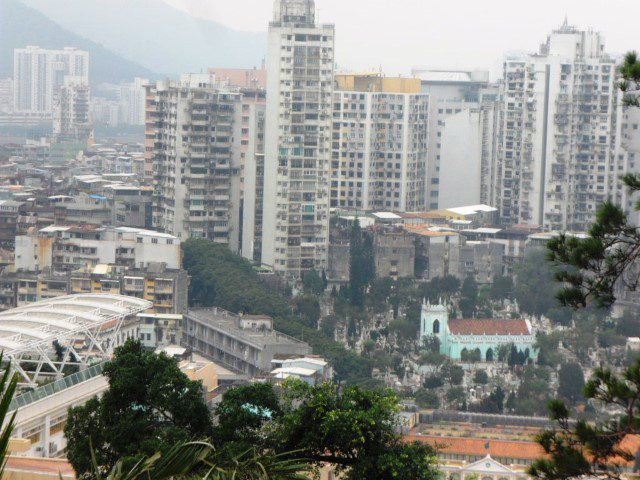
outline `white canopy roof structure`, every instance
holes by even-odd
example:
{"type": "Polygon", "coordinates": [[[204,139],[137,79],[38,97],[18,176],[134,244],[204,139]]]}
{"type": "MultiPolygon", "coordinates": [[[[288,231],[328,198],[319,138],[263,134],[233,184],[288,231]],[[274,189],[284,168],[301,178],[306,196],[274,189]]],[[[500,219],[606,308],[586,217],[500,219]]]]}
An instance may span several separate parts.
{"type": "MultiPolygon", "coordinates": [[[[122,295],[102,294],[75,294],[41,301],[9,310],[0,313],[0,349],[6,358],[11,358],[13,367],[30,383],[32,378],[23,367],[24,362],[36,364],[36,377],[40,372],[43,365],[48,364],[60,375],[65,365],[72,363],[69,359],[73,357],[77,359],[76,363],[82,363],[83,351],[74,347],[78,340],[84,341],[87,346],[86,353],[107,355],[103,334],[117,333],[124,319],[151,308],[152,303],[142,299],[122,295]],[[54,340],[64,347],[66,352],[61,362],[52,358],[51,352],[54,340]]],[[[110,346],[112,341],[105,344],[110,346]]]]}

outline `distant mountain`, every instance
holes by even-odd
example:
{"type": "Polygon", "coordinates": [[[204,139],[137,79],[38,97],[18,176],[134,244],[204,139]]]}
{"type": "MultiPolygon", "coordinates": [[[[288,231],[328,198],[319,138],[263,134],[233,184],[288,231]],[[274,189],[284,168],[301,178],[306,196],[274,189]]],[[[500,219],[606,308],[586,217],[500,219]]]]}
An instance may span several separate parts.
{"type": "Polygon", "coordinates": [[[260,65],[266,53],[266,34],[236,31],[214,21],[195,18],[167,4],[162,0],[22,0],[28,5],[38,10],[68,30],[97,42],[127,59],[141,64],[154,71],[175,74],[202,71],[209,67],[247,68],[260,65]]]}
{"type": "Polygon", "coordinates": [[[95,42],[66,30],[36,10],[28,7],[17,0],[0,0],[0,78],[13,76],[13,49],[23,47],[27,45],[36,45],[46,48],[61,48],[67,46],[74,46],[90,52],[90,80],[92,84],[106,82],[117,83],[124,80],[130,80],[137,76],[148,78],[155,78],[159,76],[151,70],[137,63],[125,59],[95,42]]]}

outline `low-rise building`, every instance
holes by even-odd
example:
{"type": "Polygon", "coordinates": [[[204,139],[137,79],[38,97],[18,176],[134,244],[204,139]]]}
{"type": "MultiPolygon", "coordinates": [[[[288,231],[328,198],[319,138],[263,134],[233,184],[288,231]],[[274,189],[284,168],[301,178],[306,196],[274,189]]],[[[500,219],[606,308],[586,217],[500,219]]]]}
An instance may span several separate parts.
{"type": "Polygon", "coordinates": [[[265,316],[237,315],[218,308],[198,308],[189,310],[184,317],[183,343],[194,351],[216,362],[240,372],[252,375],[272,371],[272,360],[279,355],[307,355],[311,353],[311,347],[306,343],[274,330],[271,318],[265,316]]]}
{"type": "Polygon", "coordinates": [[[93,225],[71,226],[51,225],[40,230],[16,237],[15,258],[15,266],[17,270],[30,271],[40,271],[47,267],[57,271],[75,270],[104,264],[143,268],[160,260],[169,268],[176,269],[180,268],[181,251],[179,239],[171,235],[143,229],[127,227],[97,227],[93,225]]]}

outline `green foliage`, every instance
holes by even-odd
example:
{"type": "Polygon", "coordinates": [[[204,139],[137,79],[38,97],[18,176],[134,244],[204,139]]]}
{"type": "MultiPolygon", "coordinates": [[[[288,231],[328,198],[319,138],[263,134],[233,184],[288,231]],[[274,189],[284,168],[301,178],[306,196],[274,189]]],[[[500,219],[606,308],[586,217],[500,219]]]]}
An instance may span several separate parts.
{"type": "Polygon", "coordinates": [[[478,286],[473,276],[468,276],[463,282],[460,294],[459,305],[463,318],[470,318],[474,317],[478,303],[478,286]]]}
{"type": "Polygon", "coordinates": [[[415,394],[415,399],[416,403],[419,407],[424,408],[436,409],[440,407],[440,400],[436,392],[432,390],[425,388],[419,388],[415,394]]]}
{"type": "Polygon", "coordinates": [[[580,365],[576,363],[564,363],[559,370],[558,379],[559,383],[558,390],[558,396],[573,404],[583,399],[582,393],[585,385],[584,374],[580,365]]]}
{"type": "Polygon", "coordinates": [[[139,341],[128,340],[124,346],[116,348],[113,360],[105,365],[103,373],[110,386],[100,399],[94,398],[84,405],[71,408],[64,430],[67,441],[67,456],[79,476],[90,476],[93,469],[89,442],[93,443],[96,459],[101,468],[109,469],[120,459],[132,465],[144,456],[154,455],[158,451],[163,451],[178,443],[210,435],[212,430],[210,415],[204,400],[201,382],[190,381],[179,369],[175,361],[163,354],[159,355],[145,351],[139,341]]]}
{"type": "Polygon", "coordinates": [[[363,307],[367,288],[375,280],[375,263],[373,243],[373,239],[369,233],[362,233],[359,222],[357,218],[353,225],[350,236],[349,288],[351,305],[358,307],[363,307]]]}
{"type": "Polygon", "coordinates": [[[431,303],[435,303],[441,300],[448,300],[460,291],[460,281],[455,277],[451,275],[447,275],[443,277],[436,277],[425,283],[421,290],[421,298],[428,299],[431,303]]]}
{"type": "MultiPolygon", "coordinates": [[[[315,317],[311,315],[302,319],[279,293],[268,288],[261,280],[251,265],[246,259],[234,254],[225,246],[206,239],[190,239],[183,243],[183,265],[190,275],[189,298],[191,306],[218,306],[236,313],[265,314],[273,317],[275,329],[297,338],[302,338],[312,346],[315,353],[322,355],[333,365],[338,380],[354,383],[370,378],[371,370],[370,362],[351,351],[346,351],[343,345],[333,340],[333,335],[326,335],[324,329],[319,330],[309,325],[315,317]]],[[[342,295],[342,289],[338,296],[342,295]]]]}
{"type": "Polygon", "coordinates": [[[229,390],[224,394],[221,402],[216,406],[214,413],[218,421],[214,429],[213,438],[217,446],[223,446],[233,442],[240,442],[243,449],[259,445],[266,449],[267,445],[262,443],[263,437],[260,431],[265,423],[283,414],[277,395],[271,385],[264,383],[253,383],[248,385],[236,387],[229,390]]]}
{"type": "Polygon", "coordinates": [[[620,75],[622,79],[619,85],[620,90],[623,92],[623,104],[632,107],[640,107],[640,61],[636,52],[632,51],[626,54],[623,62],[620,68],[620,75]]]}
{"type": "Polygon", "coordinates": [[[474,383],[478,384],[479,385],[485,385],[489,382],[489,378],[487,372],[484,370],[477,370],[474,375],[474,383]]]}
{"type": "Polygon", "coordinates": [[[321,315],[319,300],[314,296],[306,294],[295,299],[295,310],[299,317],[304,323],[305,326],[316,329],[321,315]]]}
{"type": "Polygon", "coordinates": [[[403,444],[400,436],[395,433],[398,407],[395,395],[389,391],[366,391],[353,386],[341,389],[334,385],[325,384],[312,387],[300,382],[285,384],[284,398],[291,407],[276,424],[274,430],[279,438],[278,448],[284,451],[300,450],[300,455],[315,462],[328,462],[338,465],[349,480],[360,480],[376,478],[399,478],[434,479],[437,474],[432,449],[425,445],[403,444]],[[428,460],[412,459],[408,457],[419,454],[428,460]]]}
{"type": "Polygon", "coordinates": [[[536,347],[538,350],[538,364],[551,367],[555,367],[561,363],[561,357],[558,350],[559,343],[563,338],[564,336],[562,332],[551,332],[547,333],[539,331],[536,335],[536,347]]]}
{"type": "Polygon", "coordinates": [[[445,382],[444,383],[444,378],[440,375],[433,374],[426,377],[423,383],[424,388],[427,389],[433,389],[443,387],[445,382]]]}
{"type": "Polygon", "coordinates": [[[551,398],[549,387],[549,374],[545,369],[536,367],[529,365],[524,368],[522,379],[517,391],[514,411],[518,414],[531,416],[544,414],[545,406],[551,398]]]}
{"type": "Polygon", "coordinates": [[[493,280],[490,289],[490,297],[494,300],[499,301],[504,300],[508,300],[513,298],[514,290],[514,284],[512,278],[509,276],[497,276],[493,278],[493,280]]]}
{"type": "MultiPolygon", "coordinates": [[[[303,290],[305,294],[318,296],[322,294],[326,287],[326,275],[324,280],[318,273],[315,269],[311,269],[303,274],[302,281],[303,279],[303,290]]],[[[323,273],[324,276],[324,270],[323,273]]]]}
{"type": "Polygon", "coordinates": [[[489,396],[483,399],[479,402],[475,404],[469,405],[469,410],[475,412],[487,413],[494,414],[502,414],[504,408],[505,394],[501,387],[497,387],[489,396]]]}
{"type": "Polygon", "coordinates": [[[518,264],[516,270],[516,278],[515,297],[518,303],[520,310],[528,314],[537,316],[546,315],[551,310],[558,307],[559,303],[555,297],[560,287],[554,281],[554,276],[552,267],[546,260],[546,255],[544,251],[540,249],[533,249],[527,253],[522,263],[518,264]]]}
{"type": "Polygon", "coordinates": [[[572,424],[569,419],[569,409],[559,399],[549,403],[550,418],[558,423],[559,429],[545,431],[538,435],[537,440],[549,457],[535,461],[529,472],[534,477],[551,480],[562,480],[581,477],[600,478],[619,478],[621,473],[621,461],[632,462],[636,457],[636,452],[622,448],[622,442],[627,436],[640,434],[640,357],[619,377],[607,368],[597,368],[583,390],[586,399],[601,402],[610,411],[622,412],[613,419],[604,423],[588,423],[584,420],[578,420],[572,424]]]}
{"type": "Polygon", "coordinates": [[[460,386],[456,386],[448,389],[446,393],[446,400],[455,408],[460,408],[466,399],[466,394],[464,388],[460,386]]]}
{"type": "Polygon", "coordinates": [[[464,371],[462,367],[458,365],[451,363],[445,363],[441,368],[442,376],[452,385],[460,385],[464,378],[464,371]]]}
{"type": "Polygon", "coordinates": [[[465,348],[461,351],[461,362],[468,362],[472,363],[481,362],[482,358],[481,352],[479,348],[470,351],[465,348]]]}
{"type": "Polygon", "coordinates": [[[165,452],[159,452],[152,456],[143,458],[130,468],[125,467],[123,460],[118,461],[108,474],[104,476],[98,464],[94,464],[96,480],[192,480],[197,478],[215,480],[263,480],[267,479],[280,480],[311,480],[312,468],[307,462],[289,458],[287,454],[274,454],[270,452],[257,452],[253,448],[231,456],[227,451],[218,449],[206,442],[188,442],[175,445],[165,452]]]}

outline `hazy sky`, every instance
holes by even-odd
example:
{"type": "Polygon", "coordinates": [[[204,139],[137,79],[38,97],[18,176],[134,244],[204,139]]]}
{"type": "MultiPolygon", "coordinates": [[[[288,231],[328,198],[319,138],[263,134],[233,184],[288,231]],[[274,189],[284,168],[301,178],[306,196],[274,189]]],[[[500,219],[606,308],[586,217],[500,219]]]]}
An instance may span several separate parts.
{"type": "MultiPolygon", "coordinates": [[[[316,0],[321,22],[336,24],[336,59],[339,68],[361,70],[382,67],[388,74],[409,73],[412,66],[427,66],[431,68],[480,68],[496,71],[505,51],[534,51],[546,38],[547,32],[561,24],[566,14],[570,24],[581,27],[590,27],[604,34],[607,50],[612,53],[622,53],[631,49],[640,50],[640,31],[637,25],[640,14],[640,0],[357,0],[316,0]]],[[[193,15],[213,19],[238,30],[265,31],[272,14],[273,0],[164,0],[168,3],[188,11],[193,15]]]]}

